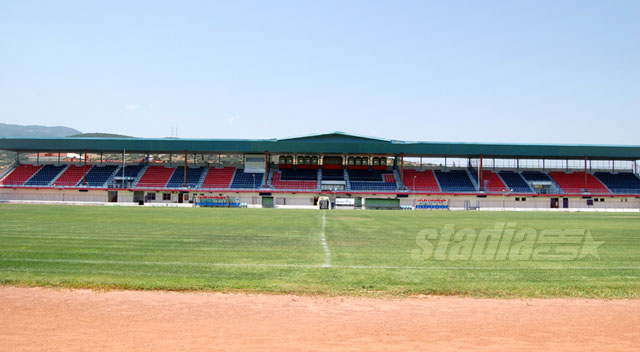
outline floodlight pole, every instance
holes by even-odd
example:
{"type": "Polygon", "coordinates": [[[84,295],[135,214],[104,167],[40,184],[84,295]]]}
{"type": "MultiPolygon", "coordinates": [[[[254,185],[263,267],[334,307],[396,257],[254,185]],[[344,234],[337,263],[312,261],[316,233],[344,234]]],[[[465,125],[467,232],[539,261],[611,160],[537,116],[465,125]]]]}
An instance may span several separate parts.
{"type": "Polygon", "coordinates": [[[416,191],[415,186],[415,181],[417,176],[415,175],[414,174],[413,181],[413,192],[414,192],[416,191]]]}

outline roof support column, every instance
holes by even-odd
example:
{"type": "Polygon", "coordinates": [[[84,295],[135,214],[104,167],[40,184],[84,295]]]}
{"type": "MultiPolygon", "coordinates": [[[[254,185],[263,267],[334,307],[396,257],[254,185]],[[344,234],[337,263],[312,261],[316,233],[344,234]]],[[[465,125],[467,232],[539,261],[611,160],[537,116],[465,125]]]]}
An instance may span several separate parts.
{"type": "Polygon", "coordinates": [[[266,185],[268,179],[269,171],[269,156],[268,151],[265,151],[265,173],[263,182],[266,185]]]}
{"type": "Polygon", "coordinates": [[[400,176],[401,182],[403,182],[404,170],[404,153],[401,153],[400,158],[401,156],[401,165],[400,176]]]}
{"type": "Polygon", "coordinates": [[[126,164],[125,155],[126,151],[127,150],[123,149],[122,158],[122,179],[121,188],[125,188],[125,182],[126,184],[125,177],[126,164]]]}
{"type": "Polygon", "coordinates": [[[37,166],[39,163],[39,152],[37,152],[36,161],[37,166]]]}
{"type": "Polygon", "coordinates": [[[187,187],[187,170],[188,156],[188,152],[185,148],[184,153],[184,164],[183,183],[183,187],[187,187]]]}
{"type": "Polygon", "coordinates": [[[88,156],[87,151],[88,150],[84,149],[84,158],[83,175],[83,185],[86,185],[86,180],[87,166],[87,162],[88,156]]]}
{"type": "Polygon", "coordinates": [[[588,179],[587,174],[588,176],[587,165],[587,157],[585,154],[584,161],[584,185],[585,191],[588,191],[588,179]]]}
{"type": "Polygon", "coordinates": [[[483,156],[481,153],[480,157],[480,161],[478,171],[479,189],[480,191],[484,190],[483,179],[483,156]]]}

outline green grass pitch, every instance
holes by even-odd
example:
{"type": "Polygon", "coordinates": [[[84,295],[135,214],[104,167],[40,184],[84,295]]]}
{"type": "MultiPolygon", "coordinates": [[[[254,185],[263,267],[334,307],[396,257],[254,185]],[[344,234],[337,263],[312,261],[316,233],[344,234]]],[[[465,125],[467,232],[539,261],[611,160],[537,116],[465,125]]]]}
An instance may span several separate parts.
{"type": "Polygon", "coordinates": [[[640,216],[636,213],[473,212],[300,210],[60,206],[1,204],[0,209],[0,283],[10,285],[107,288],[186,290],[201,290],[311,294],[386,295],[436,294],[502,297],[552,297],[563,296],[619,298],[640,296],[640,216]],[[483,229],[493,229],[497,226],[512,229],[495,235],[482,236],[483,229]],[[443,229],[452,229],[448,238],[443,229]]]}

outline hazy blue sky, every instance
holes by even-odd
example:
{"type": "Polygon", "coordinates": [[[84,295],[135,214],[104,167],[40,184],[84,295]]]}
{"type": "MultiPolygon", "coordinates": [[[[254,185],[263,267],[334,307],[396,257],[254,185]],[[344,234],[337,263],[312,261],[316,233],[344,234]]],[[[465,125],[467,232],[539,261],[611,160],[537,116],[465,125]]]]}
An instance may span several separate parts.
{"type": "Polygon", "coordinates": [[[171,2],[97,1],[26,1],[0,0],[0,122],[26,124],[65,125],[87,132],[111,132],[147,137],[165,137],[177,125],[180,137],[215,138],[273,138],[336,130],[403,140],[592,143],[640,144],[640,1],[369,1],[175,1],[171,2]]]}

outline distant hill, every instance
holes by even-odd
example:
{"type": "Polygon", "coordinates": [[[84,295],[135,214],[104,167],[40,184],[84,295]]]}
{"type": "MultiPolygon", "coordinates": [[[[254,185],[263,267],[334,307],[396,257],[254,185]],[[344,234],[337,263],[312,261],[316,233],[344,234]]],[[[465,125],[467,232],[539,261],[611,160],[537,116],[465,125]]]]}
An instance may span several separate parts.
{"type": "Polygon", "coordinates": [[[71,137],[89,137],[108,138],[136,138],[134,137],[125,135],[106,133],[80,133],[82,134],[78,134],[70,136],[71,137]]]}
{"type": "Polygon", "coordinates": [[[43,137],[64,137],[78,134],[82,132],[72,128],[60,126],[54,126],[52,127],[36,125],[21,125],[0,123],[0,137],[32,137],[36,138],[43,137]]]}

